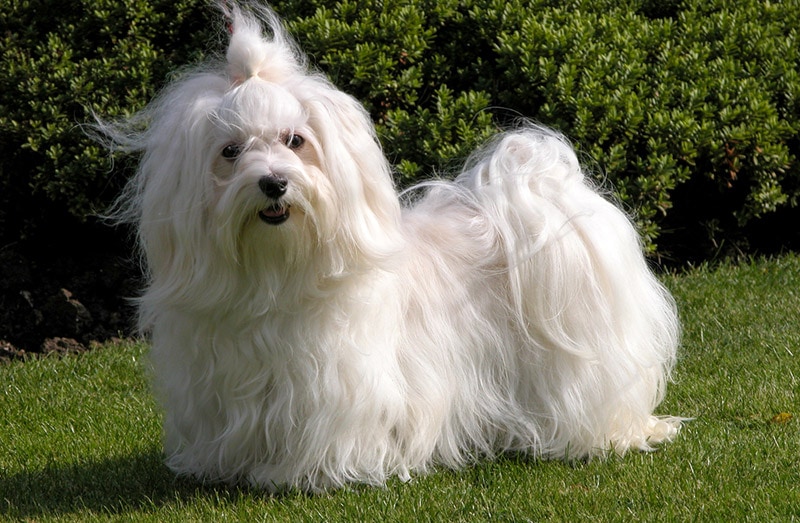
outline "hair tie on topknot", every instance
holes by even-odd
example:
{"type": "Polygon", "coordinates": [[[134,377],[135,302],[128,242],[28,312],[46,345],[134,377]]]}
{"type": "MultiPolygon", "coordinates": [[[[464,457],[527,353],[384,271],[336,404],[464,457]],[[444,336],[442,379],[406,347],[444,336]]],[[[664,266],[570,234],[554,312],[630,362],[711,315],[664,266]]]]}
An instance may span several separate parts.
{"type": "Polygon", "coordinates": [[[226,27],[230,37],[226,56],[228,73],[234,85],[240,84],[252,78],[257,77],[269,82],[280,83],[304,70],[303,62],[293,43],[286,33],[276,15],[268,8],[253,7],[254,13],[243,11],[236,3],[225,1],[220,4],[220,8],[226,20],[226,27]],[[271,34],[271,38],[264,35],[265,27],[271,34]]]}

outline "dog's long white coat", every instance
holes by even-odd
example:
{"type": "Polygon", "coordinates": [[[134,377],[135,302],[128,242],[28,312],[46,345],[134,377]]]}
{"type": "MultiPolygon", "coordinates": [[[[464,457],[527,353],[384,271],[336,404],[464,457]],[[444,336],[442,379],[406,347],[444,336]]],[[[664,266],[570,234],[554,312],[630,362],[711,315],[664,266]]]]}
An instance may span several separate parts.
{"type": "Polygon", "coordinates": [[[638,237],[628,218],[599,194],[587,180],[571,147],[557,134],[534,126],[501,135],[473,158],[455,182],[434,182],[416,191],[414,201],[402,208],[368,116],[357,102],[308,69],[271,12],[260,13],[272,35],[265,38],[259,20],[233,6],[231,39],[226,62],[183,76],[135,120],[149,124],[143,132],[124,135],[121,127],[104,129],[126,147],[143,151],[140,169],[115,211],[138,226],[150,282],[140,302],[142,327],[151,333],[155,388],[164,410],[165,447],[171,469],[211,480],[247,481],[269,489],[292,487],[315,490],[356,482],[380,484],[393,474],[406,478],[437,464],[454,467],[508,450],[522,450],[537,456],[569,459],[650,447],[677,434],[679,419],[654,416],[675,359],[679,328],[673,300],[647,268],[638,237]],[[291,217],[279,226],[259,221],[258,212],[273,204],[258,188],[259,178],[273,172],[289,181],[282,204],[291,217]],[[234,162],[219,155],[227,143],[243,144],[243,152],[234,162]],[[287,132],[306,139],[299,150],[286,146],[287,132]]]}

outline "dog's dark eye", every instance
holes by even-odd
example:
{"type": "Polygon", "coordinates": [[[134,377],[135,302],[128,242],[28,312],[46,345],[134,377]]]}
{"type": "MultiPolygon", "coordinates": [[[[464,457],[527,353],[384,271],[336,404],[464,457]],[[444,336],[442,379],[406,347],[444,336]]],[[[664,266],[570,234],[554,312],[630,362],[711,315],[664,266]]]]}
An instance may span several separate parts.
{"type": "Polygon", "coordinates": [[[221,153],[222,157],[226,159],[235,159],[241,154],[242,150],[241,146],[237,144],[229,144],[224,147],[221,153]]]}
{"type": "Polygon", "coordinates": [[[305,140],[302,136],[295,134],[291,133],[286,136],[285,141],[286,146],[290,149],[298,149],[304,144],[305,140]]]}

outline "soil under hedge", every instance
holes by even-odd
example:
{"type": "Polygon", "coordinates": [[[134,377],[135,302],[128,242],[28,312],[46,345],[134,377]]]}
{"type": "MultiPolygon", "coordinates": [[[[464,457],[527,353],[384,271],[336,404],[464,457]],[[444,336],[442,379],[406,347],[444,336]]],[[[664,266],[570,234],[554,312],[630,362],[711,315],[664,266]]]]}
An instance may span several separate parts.
{"type": "Polygon", "coordinates": [[[0,247],[0,361],[23,358],[37,354],[50,353],[78,352],[86,350],[94,344],[133,335],[135,323],[135,310],[130,298],[136,297],[141,281],[141,273],[131,254],[120,243],[101,236],[88,241],[52,241],[47,249],[31,249],[21,242],[0,247]]]}

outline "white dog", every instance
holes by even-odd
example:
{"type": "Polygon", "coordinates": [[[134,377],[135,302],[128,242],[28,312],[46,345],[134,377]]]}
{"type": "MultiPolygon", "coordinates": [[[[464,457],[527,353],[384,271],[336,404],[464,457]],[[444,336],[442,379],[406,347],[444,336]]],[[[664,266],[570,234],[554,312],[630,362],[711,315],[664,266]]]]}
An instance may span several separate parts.
{"type": "Polygon", "coordinates": [[[139,170],[115,209],[118,218],[135,222],[148,269],[149,285],[140,300],[141,325],[151,335],[155,388],[165,411],[165,445],[168,464],[175,472],[210,480],[243,481],[272,490],[292,487],[315,492],[353,482],[381,484],[392,474],[404,478],[436,465],[455,467],[506,451],[523,451],[537,457],[574,459],[652,447],[677,435],[680,418],[654,416],[675,359],[679,329],[673,300],[648,269],[637,234],[626,216],[592,189],[571,147],[556,133],[532,126],[500,136],[472,159],[456,181],[427,183],[413,204],[401,205],[370,119],[359,103],[310,70],[274,15],[266,7],[255,13],[232,5],[225,12],[232,32],[225,60],[205,66],[179,79],[131,123],[103,127],[122,147],[143,152],[139,170]]]}

